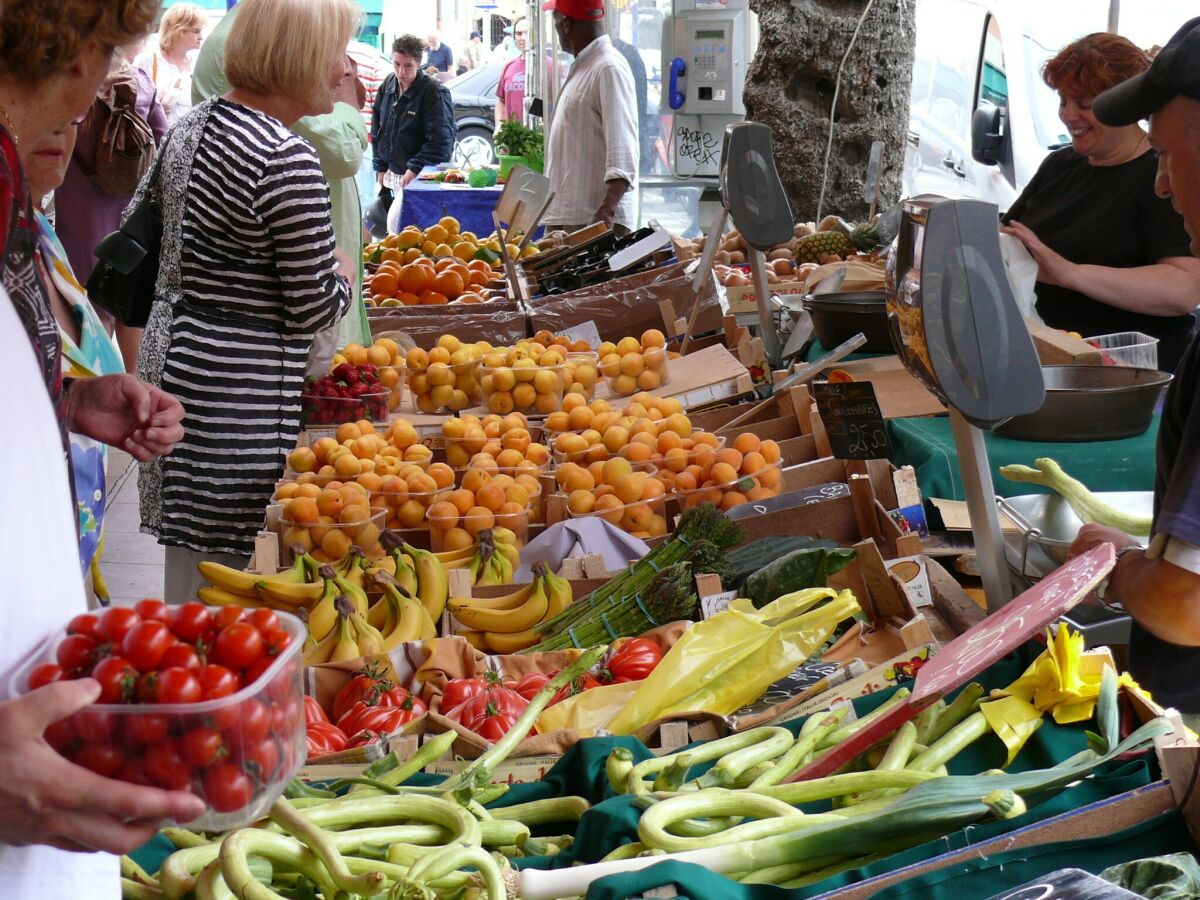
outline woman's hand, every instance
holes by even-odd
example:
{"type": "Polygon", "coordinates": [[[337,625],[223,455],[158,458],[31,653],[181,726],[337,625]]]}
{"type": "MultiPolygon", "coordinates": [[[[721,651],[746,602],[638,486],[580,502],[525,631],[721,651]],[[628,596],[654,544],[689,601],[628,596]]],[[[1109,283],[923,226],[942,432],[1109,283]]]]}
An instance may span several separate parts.
{"type": "Polygon", "coordinates": [[[0,757],[5,761],[5,777],[0,780],[0,844],[17,845],[45,844],[69,851],[127,853],[148,841],[168,817],[182,823],[196,818],[204,812],[204,803],[193,794],[133,785],[99,776],[61,757],[42,737],[45,728],[97,700],[100,685],[91,678],[53,683],[16,699],[0,703],[0,757]]]}
{"type": "Polygon", "coordinates": [[[67,423],[70,430],[126,451],[138,461],[146,462],[169,453],[183,436],[184,409],[176,398],[128,374],[77,379],[71,386],[67,400],[67,423]]]}
{"type": "Polygon", "coordinates": [[[1119,549],[1129,546],[1140,546],[1138,541],[1119,529],[1094,523],[1087,523],[1082,526],[1074,539],[1067,552],[1068,560],[1087,552],[1102,543],[1110,543],[1119,549]]]}
{"type": "Polygon", "coordinates": [[[1021,241],[1038,265],[1038,281],[1048,284],[1071,288],[1074,273],[1075,265],[1045,245],[1031,229],[1019,222],[1014,221],[1001,228],[1001,232],[1015,237],[1021,241]]]}

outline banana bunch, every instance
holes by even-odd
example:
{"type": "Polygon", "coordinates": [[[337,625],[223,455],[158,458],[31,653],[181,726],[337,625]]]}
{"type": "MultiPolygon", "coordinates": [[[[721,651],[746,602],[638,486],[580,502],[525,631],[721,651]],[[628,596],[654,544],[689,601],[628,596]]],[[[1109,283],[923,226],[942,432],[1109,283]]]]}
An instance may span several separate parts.
{"type": "Polygon", "coordinates": [[[515,570],[520,564],[520,556],[515,533],[506,528],[495,528],[480,532],[478,543],[472,549],[472,555],[467,564],[474,584],[481,586],[505,585],[513,583],[515,570]]]}
{"type": "Polygon", "coordinates": [[[337,622],[321,640],[314,639],[311,629],[303,653],[304,666],[312,666],[325,663],[345,661],[386,652],[384,635],[368,621],[367,616],[359,610],[357,602],[345,595],[336,595],[332,603],[337,622]]]}
{"type": "Polygon", "coordinates": [[[534,578],[532,582],[509,594],[496,598],[451,598],[448,603],[452,616],[473,633],[466,637],[472,644],[497,653],[513,653],[538,643],[543,637],[534,629],[541,622],[557,616],[564,611],[573,599],[570,583],[552,572],[544,563],[536,563],[533,568],[534,578]]]}
{"type": "Polygon", "coordinates": [[[423,604],[402,591],[393,576],[385,572],[377,572],[373,577],[376,585],[382,590],[382,595],[367,611],[367,621],[383,635],[383,652],[389,652],[404,642],[437,638],[437,625],[423,604]]]}

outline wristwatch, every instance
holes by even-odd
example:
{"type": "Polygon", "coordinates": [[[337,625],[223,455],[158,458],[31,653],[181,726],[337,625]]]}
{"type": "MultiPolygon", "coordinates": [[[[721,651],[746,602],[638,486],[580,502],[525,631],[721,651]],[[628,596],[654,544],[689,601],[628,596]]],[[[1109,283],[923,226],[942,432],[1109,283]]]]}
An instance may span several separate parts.
{"type": "Polygon", "coordinates": [[[1100,605],[1108,611],[1118,614],[1124,615],[1128,612],[1120,601],[1109,603],[1105,598],[1112,575],[1116,570],[1123,556],[1132,551],[1145,549],[1138,545],[1128,545],[1117,550],[1113,567],[1108,576],[1101,584],[1096,591],[1096,598],[1100,605]]]}

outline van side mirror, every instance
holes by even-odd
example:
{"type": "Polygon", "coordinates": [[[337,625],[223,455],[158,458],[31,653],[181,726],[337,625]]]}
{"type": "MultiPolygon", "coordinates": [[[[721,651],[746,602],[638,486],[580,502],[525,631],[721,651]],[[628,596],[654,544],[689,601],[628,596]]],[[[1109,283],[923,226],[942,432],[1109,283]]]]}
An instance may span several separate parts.
{"type": "Polygon", "coordinates": [[[1002,161],[1004,144],[1006,140],[1006,111],[987,100],[981,100],[978,107],[972,115],[971,132],[971,148],[972,156],[975,161],[985,165],[997,165],[1002,161]]]}

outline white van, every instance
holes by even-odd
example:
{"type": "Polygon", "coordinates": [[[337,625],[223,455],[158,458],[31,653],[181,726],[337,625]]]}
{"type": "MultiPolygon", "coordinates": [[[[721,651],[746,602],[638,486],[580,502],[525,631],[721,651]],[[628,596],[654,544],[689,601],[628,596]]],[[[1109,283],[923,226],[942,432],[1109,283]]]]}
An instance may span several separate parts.
{"type": "MultiPolygon", "coordinates": [[[[1014,201],[1049,152],[1070,142],[1069,136],[1058,117],[1058,96],[1041,80],[1042,65],[1068,43],[1088,33],[1107,30],[1109,0],[917,0],[916,45],[903,180],[905,196],[925,193],[990,200],[1004,210],[1014,201]]],[[[1122,11],[1119,31],[1141,46],[1165,42],[1186,17],[1185,4],[1176,0],[1141,0],[1122,11]]]]}

